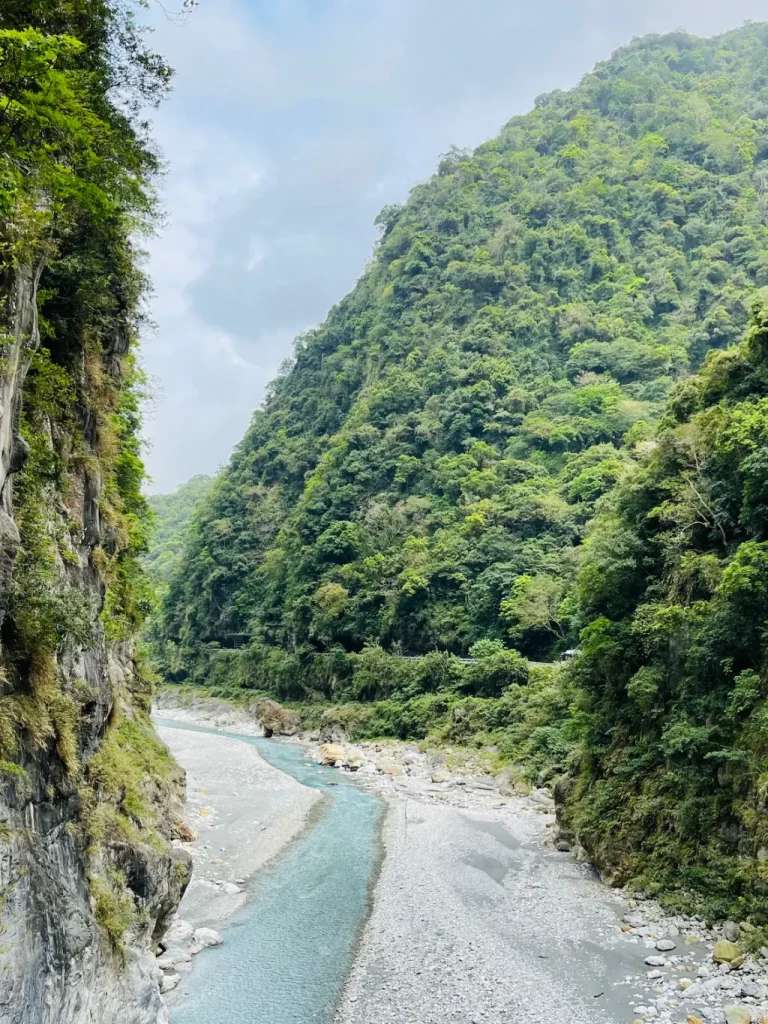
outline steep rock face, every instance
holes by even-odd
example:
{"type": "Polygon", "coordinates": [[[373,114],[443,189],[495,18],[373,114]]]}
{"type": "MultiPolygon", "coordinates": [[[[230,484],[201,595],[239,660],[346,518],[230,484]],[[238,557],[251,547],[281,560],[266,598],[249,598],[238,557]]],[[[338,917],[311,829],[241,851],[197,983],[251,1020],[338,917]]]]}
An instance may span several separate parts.
{"type": "Polygon", "coordinates": [[[21,349],[38,347],[39,337],[37,321],[36,292],[40,271],[27,270],[12,275],[10,281],[4,283],[3,292],[8,295],[8,322],[6,328],[11,345],[5,359],[4,371],[0,380],[0,617],[5,614],[5,596],[8,592],[13,562],[19,545],[19,533],[12,516],[11,489],[7,484],[11,473],[18,468],[24,449],[23,443],[14,428],[18,425],[19,403],[23,376],[26,371],[21,349]]]}
{"type": "MultiPolygon", "coordinates": [[[[126,639],[109,637],[104,613],[108,556],[97,556],[104,548],[118,550],[102,519],[102,473],[96,453],[98,428],[81,380],[75,414],[66,426],[39,403],[33,436],[47,435],[52,450],[82,448],[82,458],[69,458],[53,484],[49,478],[35,491],[24,477],[29,442],[22,437],[25,380],[40,343],[36,295],[41,268],[19,270],[3,283],[5,345],[0,370],[0,760],[0,1017],[1,1024],[156,1024],[168,1019],[159,992],[154,950],[189,878],[189,857],[168,842],[183,792],[183,777],[152,733],[148,717],[149,694],[126,639]],[[76,627],[60,631],[53,646],[40,642],[23,621],[31,606],[47,601],[78,608],[76,627]],[[50,564],[44,579],[30,571],[28,545],[39,540],[43,535],[50,564]],[[14,487],[19,476],[26,521],[20,529],[16,521],[14,487]]],[[[107,378],[119,383],[120,361],[115,352],[105,352],[100,362],[107,378]]]]}

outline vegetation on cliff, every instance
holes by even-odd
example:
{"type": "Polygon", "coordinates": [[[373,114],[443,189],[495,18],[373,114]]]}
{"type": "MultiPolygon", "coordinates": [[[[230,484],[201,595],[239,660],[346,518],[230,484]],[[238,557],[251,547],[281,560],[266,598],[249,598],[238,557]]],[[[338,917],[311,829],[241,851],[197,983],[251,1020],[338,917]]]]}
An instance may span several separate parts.
{"type": "Polygon", "coordinates": [[[547,95],[474,153],[452,152],[403,207],[384,209],[376,255],[355,289],[297,344],[295,359],[275,383],[232,459],[192,521],[186,552],[169,584],[156,656],[168,680],[262,690],[285,699],[336,703],[323,713],[359,734],[435,735],[492,744],[536,771],[571,773],[568,820],[585,844],[619,876],[706,892],[712,907],[758,908],[766,842],[760,822],[764,764],[761,605],[764,585],[759,326],[739,349],[755,289],[768,285],[766,170],[768,147],[768,26],[752,25],[709,41],[679,34],[636,41],[599,66],[574,90],[547,95]],[[529,666],[579,644],[581,653],[565,671],[529,666]]]}
{"type": "MultiPolygon", "coordinates": [[[[150,686],[133,656],[132,642],[152,599],[139,559],[146,546],[147,505],[143,497],[138,414],[141,380],[134,354],[145,282],[138,265],[137,234],[150,224],[154,209],[152,179],[157,167],[138,110],[162,97],[171,75],[166,65],[146,47],[131,5],[120,0],[5,0],[0,11],[0,350],[2,498],[0,636],[0,766],[4,770],[3,807],[9,823],[15,822],[32,796],[49,828],[57,821],[73,849],[61,854],[61,864],[75,863],[91,884],[92,910],[114,944],[130,926],[138,940],[167,913],[184,880],[180,877],[165,890],[149,880],[151,850],[168,852],[170,802],[178,795],[179,772],[158,748],[149,720],[150,686]],[[109,917],[106,908],[110,898],[122,913],[109,917]],[[127,877],[132,857],[135,864],[133,890],[127,877]],[[141,862],[148,881],[136,883],[141,862]]],[[[31,827],[22,844],[11,827],[6,837],[11,876],[3,913],[27,915],[31,926],[38,902],[47,900],[50,928],[73,912],[88,923],[88,909],[68,905],[79,880],[51,876],[47,895],[30,883],[44,867],[47,846],[31,827]]],[[[68,951],[60,938],[43,929],[36,939],[49,970],[55,955],[78,957],[83,949],[68,951]]],[[[12,962],[19,952],[8,946],[2,970],[8,983],[37,966],[12,962]]],[[[59,972],[46,999],[54,999],[65,974],[59,972]]]]}
{"type": "Polygon", "coordinates": [[[161,595],[179,567],[183,554],[186,537],[192,517],[197,507],[207,495],[213,483],[213,478],[205,475],[197,475],[170,493],[150,496],[147,500],[151,515],[151,541],[143,560],[146,572],[161,595]]]}
{"type": "Polygon", "coordinates": [[[648,887],[680,886],[706,890],[714,907],[765,916],[768,887],[768,682],[766,678],[766,627],[768,604],[768,306],[757,305],[751,328],[741,346],[710,355],[702,372],[677,388],[653,442],[603,507],[590,530],[578,583],[579,614],[586,623],[572,674],[584,695],[581,769],[569,801],[569,818],[597,861],[621,878],[640,878],[648,887]]]}

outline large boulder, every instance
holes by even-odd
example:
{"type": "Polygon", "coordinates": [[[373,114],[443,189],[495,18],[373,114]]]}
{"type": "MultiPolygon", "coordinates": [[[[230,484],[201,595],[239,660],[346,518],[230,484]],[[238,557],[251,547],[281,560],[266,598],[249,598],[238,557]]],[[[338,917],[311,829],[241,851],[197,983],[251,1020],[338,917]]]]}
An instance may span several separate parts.
{"type": "Polygon", "coordinates": [[[752,1024],[753,1017],[751,1008],[743,1006],[731,1006],[724,1009],[726,1024],[752,1024]]]}
{"type": "Polygon", "coordinates": [[[733,964],[741,959],[743,955],[741,949],[736,943],[726,939],[722,939],[715,943],[712,955],[714,961],[718,963],[733,964]]]}
{"type": "Polygon", "coordinates": [[[261,726],[266,737],[279,736],[293,736],[299,731],[300,721],[298,714],[285,708],[275,701],[268,698],[252,702],[248,708],[261,726]]]}
{"type": "Polygon", "coordinates": [[[318,763],[332,767],[343,768],[356,772],[363,764],[363,757],[353,748],[348,748],[341,744],[328,742],[320,745],[315,752],[315,759],[318,763]]]}

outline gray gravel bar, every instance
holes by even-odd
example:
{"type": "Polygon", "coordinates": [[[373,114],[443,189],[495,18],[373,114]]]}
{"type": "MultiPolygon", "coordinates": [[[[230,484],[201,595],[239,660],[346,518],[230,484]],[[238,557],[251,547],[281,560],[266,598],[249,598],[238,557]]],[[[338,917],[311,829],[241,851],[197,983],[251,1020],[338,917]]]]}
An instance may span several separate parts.
{"type": "Polygon", "coordinates": [[[495,815],[472,813],[452,807],[401,799],[392,802],[385,830],[386,856],[361,949],[335,1020],[339,1024],[532,1024],[544,1021],[567,1021],[571,1024],[623,1024],[633,1018],[631,990],[622,980],[642,970],[643,950],[623,939],[617,925],[620,905],[584,865],[541,845],[542,824],[535,814],[521,813],[502,824],[495,815]]]}

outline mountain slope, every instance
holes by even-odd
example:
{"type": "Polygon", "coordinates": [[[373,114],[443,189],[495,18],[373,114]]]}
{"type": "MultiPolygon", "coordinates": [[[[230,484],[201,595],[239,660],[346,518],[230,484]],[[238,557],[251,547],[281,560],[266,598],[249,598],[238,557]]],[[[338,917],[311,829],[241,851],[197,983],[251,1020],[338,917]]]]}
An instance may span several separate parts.
{"type": "Polygon", "coordinates": [[[768,694],[765,629],[768,604],[768,309],[758,304],[747,339],[736,349],[711,354],[702,373],[677,389],[656,439],[606,504],[591,529],[579,582],[580,614],[585,622],[580,653],[574,664],[574,677],[587,697],[581,712],[585,731],[580,771],[568,796],[565,818],[597,862],[617,880],[636,879],[647,888],[679,887],[706,891],[713,914],[734,913],[766,925],[768,840],[766,789],[768,757],[768,694]]]}
{"type": "Polygon", "coordinates": [[[453,152],[402,207],[381,214],[382,237],[370,268],[322,326],[299,341],[293,366],[277,381],[197,520],[165,604],[164,635],[173,652],[164,666],[171,677],[204,680],[231,635],[252,638],[248,652],[237,657],[239,676],[248,686],[289,679],[286,692],[334,691],[347,669],[343,654],[372,643],[411,655],[437,648],[464,654],[479,640],[498,640],[539,658],[568,642],[572,607],[563,597],[574,570],[575,552],[597,501],[622,474],[634,445],[644,440],[670,387],[711,349],[731,345],[742,332],[750,290],[768,281],[765,157],[768,152],[768,29],[758,24],[709,41],[678,35],[640,39],[594,70],[575,90],[543,96],[529,115],[513,119],[497,138],[470,154],[453,152]]]}
{"type": "Polygon", "coordinates": [[[148,550],[143,560],[147,573],[157,588],[167,585],[176,571],[183,552],[186,535],[196,507],[207,495],[213,483],[213,478],[203,475],[196,475],[171,493],[149,496],[147,502],[154,518],[148,550]]]}

